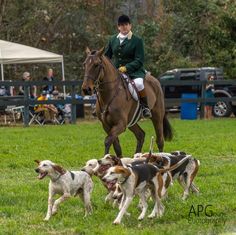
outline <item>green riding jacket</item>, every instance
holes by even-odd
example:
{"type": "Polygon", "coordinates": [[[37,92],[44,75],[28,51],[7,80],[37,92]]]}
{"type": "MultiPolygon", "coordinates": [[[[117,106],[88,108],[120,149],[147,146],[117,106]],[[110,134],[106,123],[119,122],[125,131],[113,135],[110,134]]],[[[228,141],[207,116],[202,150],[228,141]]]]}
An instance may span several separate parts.
{"type": "Polygon", "coordinates": [[[142,39],[134,35],[130,32],[127,38],[120,44],[120,41],[118,37],[117,39],[117,35],[112,36],[107,46],[105,51],[105,55],[109,58],[113,60],[115,66],[118,68],[122,66],[125,66],[127,70],[127,74],[133,79],[138,78],[144,78],[145,76],[145,71],[143,67],[144,59],[144,48],[142,39]]]}

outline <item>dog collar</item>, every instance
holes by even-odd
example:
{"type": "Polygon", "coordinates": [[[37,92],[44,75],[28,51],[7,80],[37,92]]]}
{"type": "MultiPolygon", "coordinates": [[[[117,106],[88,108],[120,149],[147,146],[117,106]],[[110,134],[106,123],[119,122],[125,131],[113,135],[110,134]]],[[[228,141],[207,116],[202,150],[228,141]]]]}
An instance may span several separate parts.
{"type": "Polygon", "coordinates": [[[59,175],[55,180],[51,180],[54,182],[58,181],[62,175],[66,174],[65,173],[63,174],[59,174],[59,175]]]}
{"type": "Polygon", "coordinates": [[[127,178],[126,176],[123,182],[119,181],[118,183],[122,185],[123,184],[128,180],[129,176],[127,178]]]}
{"type": "Polygon", "coordinates": [[[54,182],[58,181],[62,175],[61,173],[55,180],[51,180],[54,182]]]}

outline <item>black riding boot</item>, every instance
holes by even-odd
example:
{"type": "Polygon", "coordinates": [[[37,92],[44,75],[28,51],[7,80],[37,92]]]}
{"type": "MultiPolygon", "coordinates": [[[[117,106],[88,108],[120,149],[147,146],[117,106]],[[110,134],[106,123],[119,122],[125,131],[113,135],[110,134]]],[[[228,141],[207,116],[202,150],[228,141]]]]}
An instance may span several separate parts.
{"type": "Polygon", "coordinates": [[[151,113],[150,109],[149,109],[147,101],[147,97],[145,95],[144,97],[140,97],[140,103],[142,107],[143,115],[143,117],[148,118],[150,118],[152,116],[151,113]]]}

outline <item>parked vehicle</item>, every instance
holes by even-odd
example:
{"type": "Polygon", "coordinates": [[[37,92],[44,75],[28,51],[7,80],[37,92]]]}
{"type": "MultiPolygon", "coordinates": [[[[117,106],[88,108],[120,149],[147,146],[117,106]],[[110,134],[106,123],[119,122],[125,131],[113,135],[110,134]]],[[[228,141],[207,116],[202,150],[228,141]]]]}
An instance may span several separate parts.
{"type": "MultiPolygon", "coordinates": [[[[215,80],[223,80],[223,71],[221,68],[211,67],[203,67],[201,68],[186,68],[176,69],[170,70],[166,72],[159,77],[160,82],[170,80],[183,81],[198,80],[202,81],[207,79],[210,74],[214,76],[215,80]]],[[[181,98],[183,93],[196,93],[201,98],[201,86],[197,85],[187,85],[181,86],[169,85],[163,87],[164,95],[165,93],[165,98],[181,98]]],[[[236,101],[229,102],[221,101],[217,101],[213,108],[213,112],[214,116],[219,117],[226,117],[230,116],[233,112],[236,116],[236,101]]],[[[231,97],[236,96],[236,85],[215,85],[214,93],[215,97],[231,97]]],[[[179,103],[173,102],[168,104],[167,108],[179,108],[179,103]]]]}

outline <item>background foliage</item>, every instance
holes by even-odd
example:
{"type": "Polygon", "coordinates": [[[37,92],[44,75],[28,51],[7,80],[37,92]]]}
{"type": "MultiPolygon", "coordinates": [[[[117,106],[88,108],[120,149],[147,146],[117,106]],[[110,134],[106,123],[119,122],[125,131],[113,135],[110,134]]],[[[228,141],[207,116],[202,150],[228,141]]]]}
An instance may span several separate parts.
{"type": "MultiPolygon", "coordinates": [[[[83,77],[82,63],[85,57],[84,49],[88,46],[93,49],[97,49],[105,45],[109,37],[116,32],[116,20],[120,13],[128,14],[132,17],[133,25],[133,31],[144,38],[146,53],[146,68],[157,76],[169,69],[180,67],[205,66],[216,66],[223,67],[227,78],[236,78],[236,2],[232,0],[193,0],[190,5],[188,0],[125,0],[73,0],[69,1],[63,0],[43,0],[39,1],[33,0],[16,0],[10,1],[0,0],[0,39],[17,42],[62,54],[65,56],[66,79],[79,79],[83,77]]],[[[15,71],[5,76],[11,76],[19,70],[15,67],[15,71]]]]}

